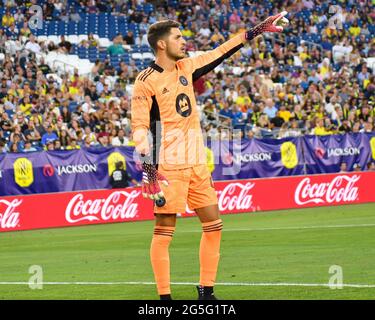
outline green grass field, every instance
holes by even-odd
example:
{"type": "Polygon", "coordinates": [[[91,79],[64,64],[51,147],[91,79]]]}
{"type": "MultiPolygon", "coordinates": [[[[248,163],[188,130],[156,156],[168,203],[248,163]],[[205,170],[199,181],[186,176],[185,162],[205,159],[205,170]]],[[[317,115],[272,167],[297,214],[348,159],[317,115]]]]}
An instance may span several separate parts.
{"type": "MultiPolygon", "coordinates": [[[[220,265],[215,293],[221,299],[375,299],[375,204],[364,204],[335,207],[328,207],[221,216],[224,222],[220,265]],[[329,269],[333,265],[342,266],[344,288],[333,290],[327,286],[330,278],[329,269]],[[345,286],[353,284],[370,286],[355,287],[345,286]],[[305,286],[312,283],[318,286],[305,286]]],[[[154,284],[146,284],[154,281],[149,259],[149,248],[153,227],[153,221],[141,222],[6,233],[0,234],[0,299],[158,299],[154,284]],[[28,271],[31,265],[40,265],[43,269],[43,282],[57,282],[61,284],[44,284],[42,290],[31,290],[27,284],[31,275],[28,271]],[[21,284],[4,284],[4,282],[20,282],[21,284]]],[[[201,230],[198,218],[179,219],[171,249],[171,271],[173,299],[196,299],[195,285],[199,278],[198,252],[201,230]]]]}

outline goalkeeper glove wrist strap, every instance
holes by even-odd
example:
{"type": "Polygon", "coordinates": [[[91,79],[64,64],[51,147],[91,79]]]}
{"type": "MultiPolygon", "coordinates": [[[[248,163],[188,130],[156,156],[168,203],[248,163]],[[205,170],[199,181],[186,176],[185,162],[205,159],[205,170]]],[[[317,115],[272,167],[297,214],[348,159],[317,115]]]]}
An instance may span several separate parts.
{"type": "Polygon", "coordinates": [[[245,33],[245,38],[249,41],[260,35],[264,32],[265,28],[264,24],[259,24],[245,33]]]}

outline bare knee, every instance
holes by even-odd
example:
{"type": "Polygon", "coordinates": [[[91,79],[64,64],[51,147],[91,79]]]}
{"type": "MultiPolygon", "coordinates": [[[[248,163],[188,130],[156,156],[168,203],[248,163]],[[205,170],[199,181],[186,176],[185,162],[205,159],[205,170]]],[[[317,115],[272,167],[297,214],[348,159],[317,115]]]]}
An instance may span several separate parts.
{"type": "Polygon", "coordinates": [[[220,219],[220,215],[218,207],[218,205],[211,205],[209,206],[195,209],[196,212],[199,218],[202,223],[214,221],[220,219]]]}
{"type": "Polygon", "coordinates": [[[169,226],[174,227],[176,224],[176,214],[155,214],[155,225],[158,226],[169,226]]]}

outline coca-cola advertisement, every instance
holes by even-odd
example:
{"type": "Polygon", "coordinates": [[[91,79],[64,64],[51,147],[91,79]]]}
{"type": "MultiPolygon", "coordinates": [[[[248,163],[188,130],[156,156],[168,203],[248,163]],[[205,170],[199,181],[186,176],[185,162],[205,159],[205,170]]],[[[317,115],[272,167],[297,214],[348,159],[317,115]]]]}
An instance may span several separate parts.
{"type": "Polygon", "coordinates": [[[125,189],[88,191],[31,195],[11,197],[7,197],[0,199],[0,231],[9,231],[71,226],[144,220],[148,220],[153,218],[152,205],[152,201],[144,201],[142,197],[140,188],[129,188],[125,189]]]}
{"type": "MultiPolygon", "coordinates": [[[[327,174],[307,176],[287,177],[229,181],[221,181],[215,182],[215,189],[217,190],[219,207],[221,214],[276,210],[320,206],[326,206],[350,204],[371,202],[375,202],[375,172],[359,172],[357,173],[333,174],[327,174]]],[[[194,214],[188,208],[183,216],[190,216],[194,214]]]]}
{"type": "MultiPolygon", "coordinates": [[[[0,232],[96,224],[149,220],[153,219],[153,202],[142,197],[140,187],[123,189],[41,194],[6,197],[0,198],[0,232]]],[[[258,179],[214,182],[217,191],[219,208],[222,214],[240,213],[305,207],[338,205],[371,202],[375,202],[375,172],[358,172],[352,173],[258,179]]],[[[194,212],[187,208],[186,212],[181,214],[183,217],[194,215],[194,212]]]]}

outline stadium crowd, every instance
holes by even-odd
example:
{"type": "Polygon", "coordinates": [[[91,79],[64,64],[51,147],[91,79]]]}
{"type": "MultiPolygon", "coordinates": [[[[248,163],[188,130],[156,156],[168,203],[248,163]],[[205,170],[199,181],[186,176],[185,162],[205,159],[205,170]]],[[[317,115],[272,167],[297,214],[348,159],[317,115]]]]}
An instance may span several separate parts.
{"type": "MultiPolygon", "coordinates": [[[[233,8],[232,1],[177,1],[170,5],[163,1],[153,1],[156,10],[148,14],[136,9],[146,1],[113,1],[77,0],[78,5],[88,13],[109,12],[115,15],[125,15],[128,20],[139,24],[140,36],[136,39],[132,32],[117,35],[107,50],[110,55],[120,54],[127,46],[144,43],[148,26],[155,21],[167,18],[180,21],[189,52],[213,49],[228,38],[255,25],[270,15],[287,9],[290,24],[281,35],[271,38],[267,36],[259,37],[212,72],[195,83],[197,99],[202,111],[202,127],[211,139],[253,138],[272,137],[278,138],[308,134],[322,135],[351,132],[373,132],[375,123],[374,72],[365,59],[375,57],[374,24],[375,10],[370,1],[337,1],[341,11],[334,17],[328,14],[329,8],[323,6],[324,1],[268,1],[264,2],[242,1],[238,8],[233,8]],[[298,41],[303,33],[309,40],[298,41]]],[[[0,4],[8,9],[1,18],[0,41],[0,152],[27,152],[39,150],[66,150],[99,146],[132,146],[130,122],[130,96],[127,86],[131,85],[139,71],[134,61],[128,64],[121,62],[117,70],[107,60],[97,61],[89,77],[80,75],[77,70],[72,74],[64,74],[57,82],[50,67],[43,59],[37,63],[36,54],[54,50],[69,53],[71,44],[62,36],[59,45],[39,41],[28,24],[29,14],[27,8],[41,1],[0,0],[0,4]],[[10,50],[6,43],[12,39],[17,46],[10,50]],[[116,76],[115,84],[109,81],[107,76],[116,76]],[[22,23],[20,30],[15,26],[22,23]]],[[[69,6],[73,1],[42,0],[44,19],[65,19],[78,22],[81,16],[69,6]]],[[[81,42],[82,46],[101,46],[91,34],[88,40],[81,42]]]]}

